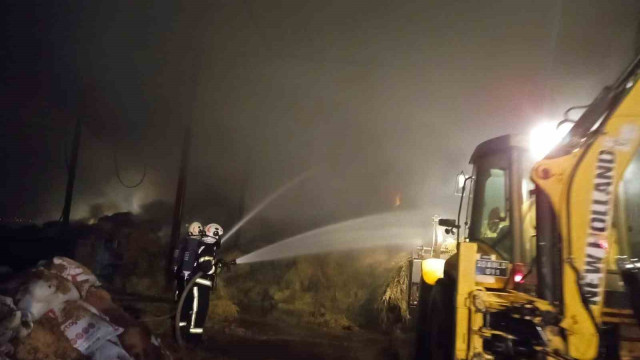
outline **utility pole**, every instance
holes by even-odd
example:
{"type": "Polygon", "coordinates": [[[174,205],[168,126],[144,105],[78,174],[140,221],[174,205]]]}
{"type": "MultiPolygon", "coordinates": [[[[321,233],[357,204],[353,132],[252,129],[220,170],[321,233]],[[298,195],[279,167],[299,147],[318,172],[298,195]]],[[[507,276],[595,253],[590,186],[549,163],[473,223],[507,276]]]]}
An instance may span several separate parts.
{"type": "Polygon", "coordinates": [[[170,274],[167,278],[169,284],[173,278],[173,273],[171,267],[173,260],[173,253],[177,246],[178,245],[181,231],[184,206],[184,201],[186,193],[187,177],[191,138],[191,125],[189,124],[186,129],[184,135],[182,146],[181,158],[178,181],[176,191],[173,216],[172,229],[168,250],[169,254],[167,262],[170,274]]]}
{"type": "Polygon", "coordinates": [[[76,239],[66,239],[68,235],[68,230],[70,219],[70,214],[72,202],[74,184],[76,175],[77,166],[80,143],[82,127],[81,117],[78,117],[75,127],[72,143],[72,149],[70,162],[68,172],[64,207],[62,217],[62,227],[60,233],[60,238],[66,246],[66,255],[72,258],[75,256],[76,244],[76,239]]]}

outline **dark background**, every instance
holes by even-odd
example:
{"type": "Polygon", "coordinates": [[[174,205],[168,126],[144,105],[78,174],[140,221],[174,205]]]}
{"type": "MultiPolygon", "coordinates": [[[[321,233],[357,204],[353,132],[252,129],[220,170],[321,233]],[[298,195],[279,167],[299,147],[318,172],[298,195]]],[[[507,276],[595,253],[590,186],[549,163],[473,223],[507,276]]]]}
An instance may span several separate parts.
{"type": "Polygon", "coordinates": [[[275,223],[284,237],[322,225],[390,210],[401,193],[401,208],[422,211],[428,221],[432,214],[451,215],[457,209],[452,182],[479,141],[505,133],[524,132],[542,120],[560,120],[566,107],[587,103],[623,69],[637,51],[640,1],[594,1],[353,1],[216,0],[171,2],[83,1],[4,2],[0,11],[0,148],[2,189],[0,217],[44,221],[58,219],[62,209],[66,177],[65,162],[76,118],[82,117],[84,125],[72,218],[90,218],[119,211],[146,212],[168,219],[176,181],[180,148],[185,124],[192,122],[194,131],[185,220],[217,221],[229,229],[243,210],[249,209],[281,184],[314,167],[314,175],[278,199],[249,226],[275,223]],[[117,154],[124,182],[136,183],[147,164],[145,183],[133,190],[122,187],[115,176],[114,150],[117,154]]]}

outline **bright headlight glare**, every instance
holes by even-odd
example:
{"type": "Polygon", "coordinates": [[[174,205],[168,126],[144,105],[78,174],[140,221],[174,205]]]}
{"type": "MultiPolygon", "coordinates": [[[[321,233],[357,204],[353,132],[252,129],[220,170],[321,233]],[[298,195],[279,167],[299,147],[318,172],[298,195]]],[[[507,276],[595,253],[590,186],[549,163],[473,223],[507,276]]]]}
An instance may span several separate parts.
{"type": "Polygon", "coordinates": [[[538,125],[531,130],[529,140],[529,148],[531,156],[536,160],[539,160],[545,157],[561,140],[568,131],[569,127],[562,127],[558,130],[556,124],[552,122],[545,122],[538,125]]]}
{"type": "Polygon", "coordinates": [[[431,285],[435,284],[437,280],[443,277],[444,271],[445,260],[436,258],[430,258],[422,261],[422,275],[425,282],[431,285]]]}

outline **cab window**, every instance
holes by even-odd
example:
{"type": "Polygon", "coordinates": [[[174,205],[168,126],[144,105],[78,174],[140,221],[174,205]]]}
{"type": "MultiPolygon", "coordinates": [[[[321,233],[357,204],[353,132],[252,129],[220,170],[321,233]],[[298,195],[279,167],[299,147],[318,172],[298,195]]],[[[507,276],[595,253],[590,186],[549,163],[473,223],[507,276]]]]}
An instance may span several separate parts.
{"type": "Polygon", "coordinates": [[[509,260],[511,256],[512,245],[509,216],[508,181],[508,159],[505,153],[487,156],[481,159],[476,163],[475,186],[473,207],[470,231],[470,239],[474,241],[480,241],[495,249],[505,260],[509,260]]]}

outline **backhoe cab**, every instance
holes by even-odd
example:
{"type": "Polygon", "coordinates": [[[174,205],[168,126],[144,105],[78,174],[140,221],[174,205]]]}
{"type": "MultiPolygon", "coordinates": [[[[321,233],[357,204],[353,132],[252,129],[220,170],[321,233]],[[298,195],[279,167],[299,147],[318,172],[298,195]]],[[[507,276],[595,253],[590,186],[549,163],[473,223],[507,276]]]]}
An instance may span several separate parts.
{"type": "MultiPolygon", "coordinates": [[[[556,146],[541,160],[534,159],[531,140],[521,136],[509,135],[485,141],[475,149],[470,161],[474,169],[466,193],[462,194],[458,219],[450,226],[460,233],[456,254],[445,261],[441,278],[432,286],[423,281],[417,323],[416,359],[551,359],[640,358],[640,264],[640,153],[640,87],[636,86],[640,65],[637,58],[614,84],[604,89],[556,146]]],[[[423,269],[423,278],[433,275],[423,269]]]]}

